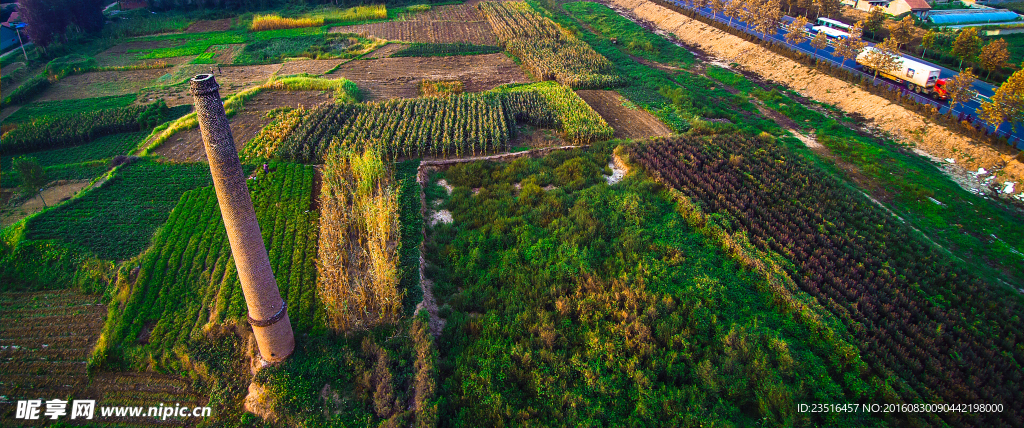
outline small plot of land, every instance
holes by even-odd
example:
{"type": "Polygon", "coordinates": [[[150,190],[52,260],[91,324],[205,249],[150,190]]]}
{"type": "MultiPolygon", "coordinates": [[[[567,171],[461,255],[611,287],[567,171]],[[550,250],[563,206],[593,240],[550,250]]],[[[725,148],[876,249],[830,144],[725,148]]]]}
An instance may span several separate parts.
{"type": "Polygon", "coordinates": [[[224,18],[226,19],[214,20],[201,20],[196,22],[189,26],[185,33],[199,33],[221,31],[227,31],[231,29],[232,22],[233,18],[224,18]]]}
{"type": "Polygon", "coordinates": [[[147,70],[111,71],[88,73],[77,75],[69,76],[52,85],[35,100],[44,101],[87,98],[137,93],[142,89],[153,84],[159,77],[167,73],[166,69],[150,69],[147,70]]]}
{"type": "Polygon", "coordinates": [[[353,61],[343,65],[332,75],[347,78],[358,85],[366,100],[376,100],[398,98],[416,98],[419,92],[419,82],[424,79],[437,80],[462,80],[466,92],[478,92],[492,89],[502,84],[530,82],[527,77],[516,64],[503,54],[490,54],[469,56],[409,58],[386,58],[374,60],[353,61]]]}
{"type": "Polygon", "coordinates": [[[280,76],[305,73],[316,75],[324,74],[334,68],[341,64],[352,60],[350,59],[339,59],[317,60],[310,59],[306,60],[294,60],[283,63],[277,73],[280,76]]]}
{"type": "Polygon", "coordinates": [[[365,59],[373,59],[386,58],[399,51],[407,47],[406,45],[394,43],[390,43],[370,53],[363,57],[365,59]]]}
{"type": "MultiPolygon", "coordinates": [[[[189,391],[189,380],[178,377],[153,373],[98,373],[91,380],[86,372],[86,361],[102,329],[108,309],[100,303],[101,298],[69,290],[39,292],[9,292],[0,294],[0,313],[6,322],[0,325],[0,396],[6,402],[29,398],[57,399],[95,399],[98,405],[156,405],[160,403],[179,403],[183,406],[203,405],[206,400],[189,391]]],[[[13,417],[14,406],[5,406],[0,416],[5,420],[13,417]]],[[[123,418],[105,420],[97,413],[94,422],[124,422],[123,418]]],[[[145,425],[159,422],[141,422],[145,425]]]]}
{"type": "Polygon", "coordinates": [[[270,64],[267,65],[224,67],[219,68],[215,65],[185,65],[177,67],[171,72],[159,78],[159,83],[168,85],[160,87],[151,87],[141,92],[139,99],[145,102],[153,101],[158,98],[163,98],[169,107],[193,103],[193,97],[188,91],[189,87],[186,80],[198,74],[214,72],[220,88],[220,95],[225,97],[250,87],[266,82],[270,76],[281,70],[283,64],[270,64]]]}
{"type": "Polygon", "coordinates": [[[654,116],[642,109],[630,103],[615,91],[601,90],[581,90],[576,92],[614,128],[614,138],[639,139],[671,135],[671,130],[654,116]]]}
{"type": "Polygon", "coordinates": [[[489,24],[485,22],[436,22],[408,21],[392,21],[331,28],[331,33],[352,33],[377,37],[389,40],[412,42],[439,43],[468,43],[482,45],[496,45],[496,40],[489,24]]]}
{"type": "Polygon", "coordinates": [[[57,182],[52,186],[47,188],[40,194],[17,206],[5,211],[0,216],[0,227],[5,227],[14,223],[29,215],[39,211],[48,206],[54,205],[74,195],[87,186],[91,180],[72,180],[57,182]]]}
{"type": "MultiPolygon", "coordinates": [[[[245,104],[244,110],[229,120],[236,146],[239,150],[265,126],[270,122],[264,115],[267,111],[280,107],[294,107],[298,106],[309,107],[332,100],[329,95],[315,91],[268,91],[260,94],[245,104]]],[[[190,130],[177,133],[157,149],[153,153],[170,160],[186,162],[206,162],[205,150],[198,127],[190,130]]]]}
{"type": "Polygon", "coordinates": [[[417,14],[405,20],[336,27],[330,30],[334,33],[348,33],[365,34],[391,40],[432,43],[469,43],[483,45],[496,45],[496,38],[491,27],[473,4],[468,3],[461,5],[451,5],[436,7],[427,12],[417,14]]]}
{"type": "MultiPolygon", "coordinates": [[[[173,40],[159,40],[157,41],[148,41],[130,42],[119,44],[95,56],[99,66],[127,66],[155,62],[158,60],[139,60],[135,52],[141,50],[149,50],[172,47],[181,45],[184,42],[173,40]]],[[[178,64],[186,62],[192,57],[174,57],[161,59],[160,61],[170,64],[178,64]]]]}
{"type": "Polygon", "coordinates": [[[243,50],[246,44],[229,44],[225,45],[213,45],[206,51],[215,53],[214,60],[219,64],[231,64],[242,50],[243,50]]]}

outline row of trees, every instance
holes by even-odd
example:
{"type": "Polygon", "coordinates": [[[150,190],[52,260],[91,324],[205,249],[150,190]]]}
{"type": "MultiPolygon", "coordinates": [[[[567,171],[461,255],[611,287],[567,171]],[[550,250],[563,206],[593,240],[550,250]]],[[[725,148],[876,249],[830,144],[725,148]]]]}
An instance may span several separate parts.
{"type": "Polygon", "coordinates": [[[99,32],[103,27],[105,20],[102,11],[106,3],[104,0],[20,0],[19,16],[27,25],[26,30],[33,43],[44,48],[55,42],[67,41],[70,34],[75,31],[89,33],[99,32]]]}

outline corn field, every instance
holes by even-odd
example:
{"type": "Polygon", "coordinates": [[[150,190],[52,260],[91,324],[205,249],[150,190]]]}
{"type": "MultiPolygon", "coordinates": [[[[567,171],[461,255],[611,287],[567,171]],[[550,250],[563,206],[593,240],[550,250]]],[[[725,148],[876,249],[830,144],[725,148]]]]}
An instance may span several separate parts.
{"type": "Polygon", "coordinates": [[[549,19],[541,15],[525,2],[483,2],[477,5],[490,24],[505,49],[520,58],[534,75],[543,80],[554,80],[576,89],[601,88],[623,84],[622,78],[613,74],[613,67],[612,63],[574,35],[549,19]]]}
{"type": "Polygon", "coordinates": [[[319,275],[317,285],[318,294],[326,309],[327,319],[330,327],[340,332],[397,322],[402,306],[403,293],[399,293],[398,248],[400,240],[398,191],[391,174],[385,167],[379,152],[369,149],[361,154],[347,150],[335,150],[328,156],[323,172],[323,184],[321,190],[321,218],[317,266],[319,275]]]}
{"type": "Polygon", "coordinates": [[[612,137],[613,130],[590,106],[570,89],[554,82],[502,87],[490,92],[415,99],[399,99],[367,104],[325,104],[309,109],[296,109],[282,113],[245,146],[243,156],[248,159],[278,159],[310,163],[323,163],[332,147],[360,151],[371,146],[386,158],[433,156],[459,156],[498,152],[507,149],[516,124],[559,130],[567,141],[573,144],[587,144],[612,137]]]}

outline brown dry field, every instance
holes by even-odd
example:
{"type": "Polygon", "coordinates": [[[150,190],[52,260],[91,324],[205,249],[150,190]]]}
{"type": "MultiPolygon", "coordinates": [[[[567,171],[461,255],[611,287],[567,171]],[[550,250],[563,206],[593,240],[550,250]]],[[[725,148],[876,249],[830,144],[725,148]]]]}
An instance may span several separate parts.
{"type": "MultiPolygon", "coordinates": [[[[251,139],[265,126],[270,122],[265,116],[266,112],[278,107],[310,107],[333,100],[330,95],[317,91],[264,91],[246,103],[242,111],[230,119],[230,124],[236,147],[241,150],[247,142],[251,139]]],[[[168,160],[183,162],[206,162],[205,149],[198,128],[194,128],[189,130],[177,133],[152,152],[168,160]]]]}
{"type": "Polygon", "coordinates": [[[503,54],[489,54],[468,56],[387,58],[371,60],[359,60],[350,62],[343,65],[328,77],[337,76],[347,78],[358,85],[367,101],[397,98],[413,98],[418,96],[419,82],[424,79],[439,80],[458,80],[464,83],[466,92],[476,92],[488,90],[505,83],[529,82],[528,78],[516,64],[503,54]]]}
{"type": "Polygon", "coordinates": [[[434,7],[429,11],[414,15],[404,20],[336,27],[331,28],[331,33],[353,33],[373,36],[391,40],[411,42],[438,43],[469,43],[481,45],[496,45],[497,41],[492,29],[475,6],[476,1],[460,5],[450,5],[434,7]]]}
{"type": "Polygon", "coordinates": [[[610,6],[634,16],[678,37],[680,41],[740,67],[762,78],[788,87],[818,102],[834,105],[848,114],[859,115],[881,130],[938,158],[955,158],[957,163],[969,170],[984,168],[990,171],[1001,170],[1005,181],[1024,182],[1024,163],[1014,158],[1016,154],[1010,147],[995,147],[952,132],[927,120],[920,115],[844,81],[809,68],[799,63],[771,52],[763,47],[709,26],[646,0],[608,0],[610,6]]]}
{"type": "Polygon", "coordinates": [[[52,186],[45,189],[42,193],[42,198],[38,195],[19,205],[6,210],[0,214],[0,228],[10,225],[33,213],[37,212],[48,206],[53,206],[61,201],[74,195],[87,186],[91,180],[74,180],[70,181],[59,181],[52,186]]]}
{"type": "Polygon", "coordinates": [[[633,139],[639,139],[671,135],[671,130],[653,115],[638,107],[629,108],[625,105],[626,101],[618,92],[607,90],[580,90],[576,92],[614,128],[614,138],[633,139]]]}
{"type": "MultiPolygon", "coordinates": [[[[227,96],[238,92],[244,89],[264,83],[268,80],[270,76],[282,68],[282,64],[227,67],[221,67],[220,73],[216,73],[216,66],[204,65],[183,65],[167,70],[172,70],[173,78],[167,79],[167,83],[176,82],[181,82],[197,74],[209,73],[212,68],[216,74],[216,78],[221,87],[220,92],[222,96],[227,96]]],[[[168,106],[175,106],[193,103],[193,97],[188,92],[188,84],[178,84],[173,86],[163,87],[152,87],[140,92],[140,101],[150,101],[159,98],[164,98],[168,106]]]]}
{"type": "Polygon", "coordinates": [[[39,96],[35,101],[45,101],[99,97],[137,93],[146,87],[151,85],[161,76],[168,73],[168,69],[152,69],[148,70],[110,71],[88,73],[77,75],[69,76],[52,85],[39,96]]]}
{"type": "Polygon", "coordinates": [[[307,73],[315,75],[321,75],[332,69],[338,65],[352,60],[350,59],[331,59],[325,60],[304,59],[300,60],[295,60],[284,62],[276,73],[281,76],[296,74],[307,73]]]}
{"type": "MultiPolygon", "coordinates": [[[[190,391],[190,381],[180,377],[149,372],[135,373],[101,372],[90,377],[86,372],[86,361],[102,330],[107,311],[100,297],[85,295],[72,290],[38,292],[0,292],[0,316],[7,322],[0,324],[0,393],[7,401],[27,398],[60,399],[95,399],[98,405],[155,405],[159,403],[179,403],[183,406],[205,405],[206,399],[190,391]]],[[[0,415],[0,426],[15,425],[13,417],[14,406],[6,406],[0,415]]],[[[125,421],[101,418],[97,409],[94,421],[104,423],[125,421]]],[[[139,425],[161,425],[161,420],[137,421],[139,425]]],[[[28,425],[47,424],[44,419],[28,425]]],[[[18,421],[16,425],[24,427],[23,421],[18,421]]]]}
{"type": "Polygon", "coordinates": [[[185,33],[197,33],[221,31],[226,31],[231,29],[232,22],[233,18],[224,18],[226,19],[214,20],[201,20],[194,23],[188,27],[185,33]]]}

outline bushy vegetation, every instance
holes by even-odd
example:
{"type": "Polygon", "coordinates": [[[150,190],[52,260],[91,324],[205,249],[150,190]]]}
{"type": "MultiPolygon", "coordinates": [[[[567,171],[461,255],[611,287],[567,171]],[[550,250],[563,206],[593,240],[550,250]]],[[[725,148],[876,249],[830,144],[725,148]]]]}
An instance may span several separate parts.
{"type": "Polygon", "coordinates": [[[522,60],[531,72],[540,79],[547,80],[554,79],[572,88],[602,88],[620,85],[625,82],[618,76],[613,74],[614,67],[611,62],[582,41],[533,9],[530,5],[524,2],[482,2],[478,6],[491,25],[505,49],[522,60]]]}
{"type": "Polygon", "coordinates": [[[468,43],[438,44],[428,43],[410,43],[409,45],[391,55],[391,57],[422,57],[441,56],[474,55],[489,54],[501,52],[501,48],[494,46],[476,45],[468,43]]]}
{"type": "Polygon", "coordinates": [[[194,164],[180,165],[159,163],[151,160],[143,159],[119,168],[105,183],[81,196],[31,218],[27,221],[26,238],[33,240],[44,240],[51,239],[87,250],[104,260],[126,260],[142,252],[148,245],[155,230],[165,222],[171,210],[185,191],[198,187],[211,185],[211,177],[206,164],[194,164]]]}
{"type": "MultiPolygon", "coordinates": [[[[606,185],[600,171],[608,162],[608,147],[599,150],[562,152],[539,159],[522,158],[506,164],[474,163],[450,167],[442,176],[455,188],[450,197],[441,191],[441,208],[452,210],[453,224],[433,226],[425,253],[435,267],[428,269],[447,324],[440,339],[441,419],[445,425],[505,426],[534,424],[544,426],[682,426],[835,425],[839,422],[870,427],[879,423],[868,414],[799,414],[794,406],[802,402],[842,402],[855,399],[855,393],[844,390],[844,373],[833,370],[834,348],[817,342],[806,326],[782,311],[761,291],[765,278],[747,269],[711,240],[693,230],[676,211],[676,203],[657,185],[634,175],[613,186],[606,185]]],[[[815,316],[822,308],[808,306],[804,315],[815,316]]]]}
{"type": "Polygon", "coordinates": [[[1015,426],[1021,422],[1020,364],[1024,357],[1017,343],[1024,338],[1018,313],[1020,299],[1005,289],[986,284],[959,263],[912,232],[890,214],[800,158],[794,158],[770,140],[728,135],[709,138],[692,137],[663,140],[634,148],[631,158],[697,203],[707,213],[721,216],[725,231],[746,234],[757,248],[779,254],[794,264],[789,273],[797,285],[815,298],[845,324],[858,343],[864,360],[884,378],[897,379],[889,382],[901,401],[911,403],[960,402],[1004,403],[1005,413],[941,413],[924,417],[936,423],[936,417],[955,425],[1015,426]]]}
{"type": "MultiPolygon", "coordinates": [[[[214,189],[205,187],[183,193],[150,247],[137,261],[139,268],[134,284],[124,283],[118,297],[124,309],[108,320],[108,356],[116,355],[132,364],[145,364],[150,357],[166,367],[176,367],[174,349],[188,345],[210,325],[245,320],[246,307],[214,189]]],[[[296,329],[307,331],[323,325],[315,292],[316,276],[316,245],[317,213],[312,206],[313,168],[283,163],[273,163],[269,174],[258,173],[249,184],[264,240],[282,297],[288,304],[289,317],[296,329]]]]}

